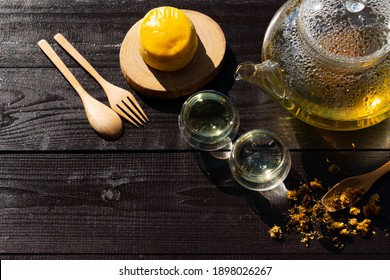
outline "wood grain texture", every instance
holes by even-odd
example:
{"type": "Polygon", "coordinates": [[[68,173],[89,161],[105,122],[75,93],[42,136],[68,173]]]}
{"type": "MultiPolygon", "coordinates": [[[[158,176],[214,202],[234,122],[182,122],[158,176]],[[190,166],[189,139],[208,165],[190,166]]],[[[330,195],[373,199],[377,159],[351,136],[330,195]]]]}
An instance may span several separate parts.
{"type": "MultiPolygon", "coordinates": [[[[119,68],[100,68],[99,73],[109,81],[133,93],[150,119],[150,123],[141,129],[137,129],[127,122],[124,123],[124,132],[121,138],[116,141],[107,141],[99,137],[89,126],[81,101],[73,89],[56,69],[48,68],[33,69],[0,69],[0,128],[0,149],[5,150],[155,150],[161,149],[174,150],[189,150],[188,146],[180,137],[177,122],[178,115],[185,98],[172,101],[165,101],[148,98],[138,94],[131,89],[121,75],[119,68]]],[[[228,94],[237,106],[240,115],[241,123],[240,132],[261,128],[272,130],[283,138],[290,149],[390,149],[390,119],[375,126],[360,131],[348,132],[334,132],[315,128],[299,121],[261,91],[253,86],[242,83],[233,84],[228,91],[225,74],[231,72],[227,62],[215,80],[206,87],[228,94]]],[[[108,105],[108,101],[101,87],[85,72],[79,68],[73,68],[72,71],[89,94],[108,105]]]]}
{"type": "Polygon", "coordinates": [[[0,259],[124,259],[128,258],[153,259],[238,259],[388,259],[390,255],[389,230],[390,226],[389,189],[390,176],[385,174],[372,189],[381,194],[383,213],[374,223],[376,234],[368,239],[356,238],[341,251],[335,252],[316,240],[309,249],[301,245],[297,234],[288,234],[284,242],[275,242],[268,237],[268,227],[283,220],[287,205],[281,188],[261,194],[245,190],[232,179],[225,161],[214,160],[208,153],[192,151],[180,136],[177,123],[178,114],[185,98],[167,101],[153,99],[132,90],[121,73],[119,58],[121,44],[129,28],[152,8],[165,5],[202,12],[217,22],[225,34],[227,46],[224,64],[219,74],[205,88],[227,93],[238,108],[241,121],[239,134],[257,127],[272,130],[286,142],[292,153],[292,168],[284,187],[289,188],[317,177],[328,187],[344,177],[371,171],[390,159],[390,119],[373,127],[354,132],[334,132],[317,129],[296,119],[259,89],[251,85],[234,81],[233,72],[238,63],[245,61],[260,61],[262,41],[269,21],[285,0],[172,1],[74,0],[36,0],[24,1],[2,0],[0,4],[0,259]],[[152,122],[140,130],[124,122],[124,134],[117,141],[107,141],[98,136],[89,126],[79,97],[36,45],[39,40],[47,39],[88,93],[108,105],[105,94],[96,82],[54,42],[53,36],[59,32],[63,33],[107,81],[133,92],[152,122]],[[328,173],[329,161],[341,166],[340,174],[333,176],[328,173]]]}
{"type": "Polygon", "coordinates": [[[198,1],[187,0],[181,1],[124,1],[117,0],[97,1],[93,0],[75,1],[69,0],[19,1],[6,0],[1,2],[0,13],[0,28],[4,37],[0,41],[0,48],[9,55],[0,56],[0,67],[48,67],[50,64],[40,56],[35,44],[41,39],[49,39],[59,32],[71,40],[95,67],[115,67],[119,65],[119,53],[120,45],[130,27],[144,16],[151,9],[159,6],[170,5],[183,9],[199,11],[209,16],[219,24],[226,35],[227,45],[234,49],[239,61],[249,60],[253,61],[260,60],[261,45],[265,30],[273,15],[285,0],[235,1],[237,0],[215,2],[206,0],[198,1]],[[17,61],[12,57],[18,57],[17,61]]]}
{"type": "MultiPolygon", "coordinates": [[[[284,243],[275,242],[267,235],[270,225],[283,223],[283,215],[287,206],[283,187],[262,194],[246,190],[233,181],[226,169],[228,163],[211,158],[207,153],[154,153],[56,154],[38,154],[1,154],[0,177],[0,202],[1,230],[0,251],[4,254],[127,254],[132,255],[165,254],[169,255],[182,254],[194,255],[205,254],[220,254],[248,256],[252,254],[266,256],[276,252],[282,257],[293,250],[296,254],[308,254],[308,249],[299,242],[299,235],[287,234],[284,243]]],[[[284,184],[290,189],[300,181],[311,180],[305,173],[322,178],[325,186],[338,179],[326,177],[326,157],[338,160],[343,169],[340,176],[366,171],[383,162],[383,158],[390,157],[390,152],[376,152],[359,153],[351,151],[341,157],[339,152],[293,152],[293,166],[303,167],[293,171],[284,184]],[[347,164],[353,160],[354,168],[347,164]]],[[[390,254],[390,243],[384,239],[388,229],[390,207],[383,203],[383,216],[375,221],[376,235],[369,239],[355,238],[354,243],[349,245],[339,254],[367,254],[367,258],[375,257],[375,253],[390,254]]],[[[374,191],[379,192],[384,200],[389,198],[388,176],[376,183],[374,191]]],[[[329,250],[318,242],[313,242],[310,254],[332,254],[329,250]]]]}

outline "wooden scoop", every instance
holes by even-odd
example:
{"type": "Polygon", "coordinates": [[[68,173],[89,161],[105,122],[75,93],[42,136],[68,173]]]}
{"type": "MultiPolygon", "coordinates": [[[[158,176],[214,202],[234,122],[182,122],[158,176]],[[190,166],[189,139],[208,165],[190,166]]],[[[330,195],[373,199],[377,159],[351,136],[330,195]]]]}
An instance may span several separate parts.
{"type": "Polygon", "coordinates": [[[338,183],[333,187],[322,197],[321,201],[325,208],[330,212],[335,212],[346,208],[354,204],[360,200],[368,191],[375,182],[382,176],[390,170],[390,161],[389,161],[377,169],[371,172],[362,175],[350,177],[343,180],[338,183]]]}

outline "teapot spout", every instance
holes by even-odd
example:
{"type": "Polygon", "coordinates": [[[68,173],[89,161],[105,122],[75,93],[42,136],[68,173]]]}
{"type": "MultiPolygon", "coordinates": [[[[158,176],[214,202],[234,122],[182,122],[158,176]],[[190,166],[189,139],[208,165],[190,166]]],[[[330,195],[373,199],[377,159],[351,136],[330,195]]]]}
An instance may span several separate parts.
{"type": "Polygon", "coordinates": [[[239,64],[236,69],[234,75],[235,80],[241,80],[251,82],[254,77],[255,76],[257,71],[256,68],[256,64],[249,62],[245,62],[240,64],[239,64]]]}
{"type": "Polygon", "coordinates": [[[283,70],[277,62],[271,60],[267,60],[260,64],[256,64],[249,62],[245,62],[238,65],[235,71],[234,76],[235,80],[240,80],[252,83],[260,87],[273,98],[277,100],[285,99],[286,95],[286,87],[284,77],[283,70]]]}

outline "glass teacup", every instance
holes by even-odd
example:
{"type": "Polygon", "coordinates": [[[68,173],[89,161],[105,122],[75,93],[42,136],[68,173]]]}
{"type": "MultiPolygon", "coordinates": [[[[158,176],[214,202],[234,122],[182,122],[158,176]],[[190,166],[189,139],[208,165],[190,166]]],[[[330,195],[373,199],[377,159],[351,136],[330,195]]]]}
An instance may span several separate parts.
{"type": "Polygon", "coordinates": [[[239,125],[239,115],[234,105],[229,98],[220,92],[209,90],[205,90],[194,94],[187,99],[183,105],[178,119],[180,132],[182,136],[188,144],[197,149],[207,151],[216,151],[229,145],[237,133],[239,125]]]}
{"type": "Polygon", "coordinates": [[[239,137],[233,145],[233,140],[237,133],[239,125],[239,118],[237,110],[229,98],[221,93],[215,91],[206,90],[197,93],[189,97],[183,105],[179,118],[179,127],[182,136],[188,144],[197,149],[211,152],[217,159],[228,159],[230,170],[235,180],[243,186],[249,189],[259,191],[264,191],[272,189],[281,184],[288,175],[291,165],[291,157],[288,148],[278,136],[272,132],[266,130],[258,129],[249,131],[239,137]],[[222,148],[229,150],[228,155],[219,157],[214,155],[222,148]]]}
{"type": "Polygon", "coordinates": [[[229,160],[229,166],[232,174],[238,183],[249,189],[259,191],[264,191],[272,189],[281,184],[288,175],[291,165],[291,157],[288,148],[278,136],[272,132],[264,130],[258,129],[247,132],[239,137],[233,146],[229,160]]]}

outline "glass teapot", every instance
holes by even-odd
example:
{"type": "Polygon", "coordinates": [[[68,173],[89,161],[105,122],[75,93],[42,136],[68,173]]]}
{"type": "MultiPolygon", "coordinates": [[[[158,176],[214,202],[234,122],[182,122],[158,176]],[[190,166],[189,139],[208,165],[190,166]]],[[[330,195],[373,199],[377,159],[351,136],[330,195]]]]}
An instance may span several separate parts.
{"type": "Polygon", "coordinates": [[[262,56],[264,62],[260,64],[242,63],[236,69],[235,78],[253,83],[259,86],[295,116],[311,125],[332,130],[353,130],[368,127],[384,120],[390,116],[390,0],[290,0],[282,6],[271,21],[264,38],[262,56]]]}

